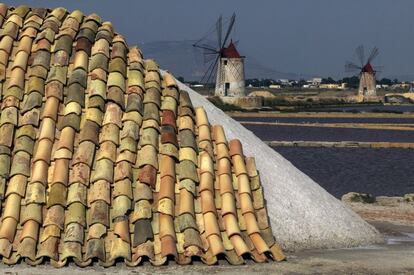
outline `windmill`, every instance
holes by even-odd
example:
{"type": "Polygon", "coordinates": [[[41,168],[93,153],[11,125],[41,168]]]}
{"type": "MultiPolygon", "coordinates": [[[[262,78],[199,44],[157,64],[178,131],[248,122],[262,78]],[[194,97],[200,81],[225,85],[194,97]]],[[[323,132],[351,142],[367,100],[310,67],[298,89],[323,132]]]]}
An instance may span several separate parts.
{"type": "Polygon", "coordinates": [[[212,31],[192,45],[196,48],[202,49],[204,54],[204,60],[207,65],[207,69],[204,74],[201,80],[202,83],[209,83],[211,79],[215,76],[216,80],[215,87],[215,96],[222,96],[241,97],[245,96],[244,56],[240,55],[236,48],[236,44],[231,38],[229,43],[228,43],[235,21],[236,14],[234,12],[227,25],[227,30],[223,37],[223,19],[221,15],[215,24],[212,31]],[[208,40],[207,38],[210,33],[215,33],[215,38],[212,40],[218,40],[216,41],[208,40]]]}
{"type": "Polygon", "coordinates": [[[376,96],[376,75],[378,71],[379,73],[378,67],[374,68],[371,62],[378,56],[379,52],[378,48],[374,47],[371,51],[367,59],[365,59],[365,52],[362,44],[355,49],[355,53],[359,61],[360,65],[358,65],[353,62],[346,62],[345,67],[346,72],[359,72],[359,80],[360,78],[358,93],[358,97],[364,100],[368,100],[371,96],[371,98],[376,96]]]}

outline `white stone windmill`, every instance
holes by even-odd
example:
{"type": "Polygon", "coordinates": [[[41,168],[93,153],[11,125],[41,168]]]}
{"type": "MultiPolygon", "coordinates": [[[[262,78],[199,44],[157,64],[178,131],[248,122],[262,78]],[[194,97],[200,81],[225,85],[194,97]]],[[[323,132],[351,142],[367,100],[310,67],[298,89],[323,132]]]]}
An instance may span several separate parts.
{"type": "Polygon", "coordinates": [[[363,101],[367,101],[371,98],[376,97],[376,75],[378,71],[378,67],[374,68],[372,64],[373,59],[374,59],[378,56],[379,52],[378,48],[374,47],[371,51],[367,59],[365,60],[364,46],[360,45],[360,46],[356,48],[355,52],[359,60],[360,66],[352,62],[346,62],[345,68],[347,72],[359,72],[359,77],[360,79],[358,93],[358,97],[363,101]]]}
{"type": "Polygon", "coordinates": [[[235,16],[234,12],[228,24],[227,30],[223,38],[222,33],[223,24],[221,15],[215,25],[215,29],[213,30],[217,35],[217,42],[216,46],[208,45],[210,41],[206,40],[206,36],[196,42],[193,46],[204,50],[205,60],[208,60],[209,66],[202,78],[201,82],[208,83],[216,73],[215,96],[242,97],[246,96],[245,87],[244,59],[245,57],[240,55],[236,48],[235,44],[232,40],[227,44],[228,41],[235,22],[235,16]]]}

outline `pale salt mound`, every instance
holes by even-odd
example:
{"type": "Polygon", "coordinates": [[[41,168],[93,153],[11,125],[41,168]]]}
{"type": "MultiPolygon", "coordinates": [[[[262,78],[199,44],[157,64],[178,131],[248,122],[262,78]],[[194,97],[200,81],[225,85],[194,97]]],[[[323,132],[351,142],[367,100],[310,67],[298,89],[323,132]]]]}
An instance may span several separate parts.
{"type": "Polygon", "coordinates": [[[188,92],[194,106],[201,106],[205,109],[211,124],[222,124],[228,139],[238,138],[242,142],[245,155],[254,156],[258,170],[260,174],[272,229],[277,241],[286,250],[295,250],[319,248],[333,248],[358,246],[381,242],[383,241],[381,234],[372,226],[367,223],[359,216],[331,195],[308,176],[303,173],[287,160],[274,150],[268,146],[250,131],[220,110],[202,96],[182,83],[179,83],[179,88],[188,92]]]}

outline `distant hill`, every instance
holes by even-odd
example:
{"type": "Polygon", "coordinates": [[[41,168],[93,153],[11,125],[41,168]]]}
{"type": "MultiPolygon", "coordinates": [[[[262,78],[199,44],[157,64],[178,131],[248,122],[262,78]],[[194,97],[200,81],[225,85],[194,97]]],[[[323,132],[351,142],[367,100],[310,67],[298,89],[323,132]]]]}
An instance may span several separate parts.
{"type": "MultiPolygon", "coordinates": [[[[200,80],[206,70],[204,63],[204,58],[202,52],[192,47],[193,41],[154,41],[156,42],[142,43],[140,46],[146,58],[152,58],[156,60],[162,68],[168,70],[178,77],[181,76],[186,80],[200,80]]],[[[245,65],[245,70],[246,78],[261,78],[284,79],[293,79],[308,78],[312,76],[292,73],[281,72],[271,68],[264,66],[255,60],[254,56],[246,52],[242,54],[246,56],[245,65]]]]}

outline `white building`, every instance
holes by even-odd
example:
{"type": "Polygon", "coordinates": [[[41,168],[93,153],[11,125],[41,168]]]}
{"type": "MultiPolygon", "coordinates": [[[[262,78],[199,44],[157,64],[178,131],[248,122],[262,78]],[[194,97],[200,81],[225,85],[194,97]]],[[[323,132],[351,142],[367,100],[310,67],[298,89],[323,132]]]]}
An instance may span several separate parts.
{"type": "Polygon", "coordinates": [[[246,96],[245,85],[244,60],[244,56],[241,56],[237,50],[233,42],[231,41],[228,47],[224,48],[220,54],[221,54],[218,65],[215,91],[215,95],[218,96],[243,97],[246,96]]]}

